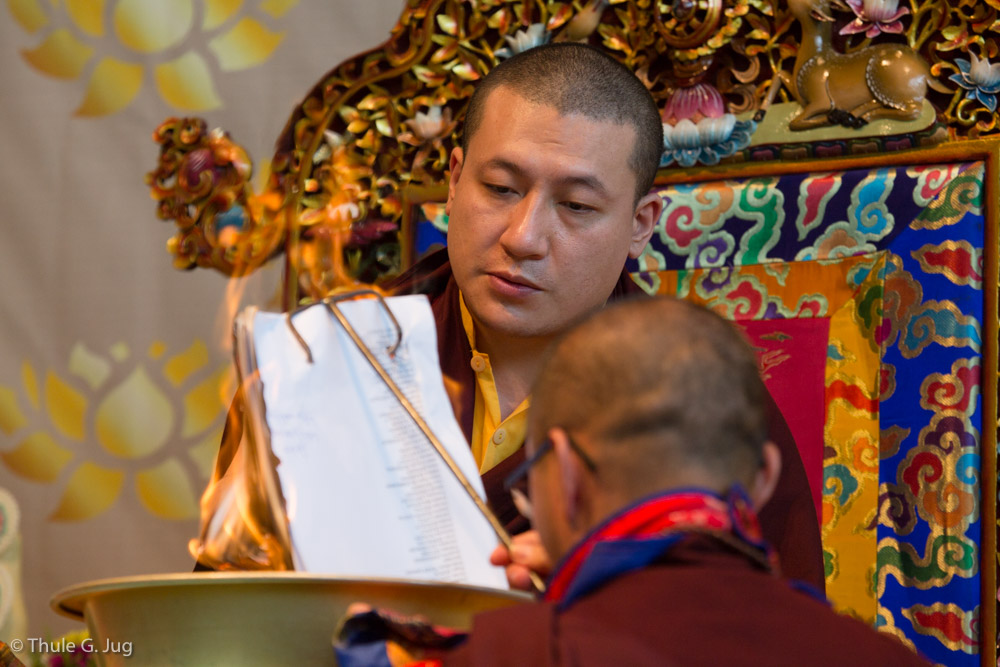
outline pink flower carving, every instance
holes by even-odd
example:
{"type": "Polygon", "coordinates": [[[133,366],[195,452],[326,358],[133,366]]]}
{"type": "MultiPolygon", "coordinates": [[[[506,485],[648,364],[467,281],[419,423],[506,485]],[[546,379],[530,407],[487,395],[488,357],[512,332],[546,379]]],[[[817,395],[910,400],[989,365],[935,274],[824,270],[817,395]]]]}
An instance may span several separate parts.
{"type": "Polygon", "coordinates": [[[679,88],[672,93],[661,113],[663,122],[674,126],[682,120],[687,119],[695,123],[704,118],[716,118],[721,117],[726,113],[723,98],[715,87],[705,83],[698,83],[692,86],[679,88]]]}
{"type": "Polygon", "coordinates": [[[845,0],[856,16],[854,21],[843,27],[839,33],[843,35],[863,33],[869,38],[874,38],[882,32],[898,34],[902,32],[903,28],[900,18],[910,12],[908,7],[898,8],[898,0],[845,0]]]}

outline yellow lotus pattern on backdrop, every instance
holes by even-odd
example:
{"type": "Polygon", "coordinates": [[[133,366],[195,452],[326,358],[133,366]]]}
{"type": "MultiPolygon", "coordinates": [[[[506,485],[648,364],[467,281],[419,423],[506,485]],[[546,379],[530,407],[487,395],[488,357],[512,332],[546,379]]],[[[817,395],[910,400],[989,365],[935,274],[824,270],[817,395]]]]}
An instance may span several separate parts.
{"type": "Polygon", "coordinates": [[[65,373],[48,370],[42,373],[30,361],[23,361],[19,386],[0,385],[0,462],[15,475],[37,483],[54,485],[61,490],[48,517],[53,521],[85,521],[101,514],[113,506],[131,482],[130,492],[151,515],[166,519],[189,519],[199,516],[198,493],[208,479],[221,435],[225,405],[223,398],[231,381],[229,364],[212,369],[206,344],[197,339],[187,349],[168,355],[165,343],[155,341],[138,360],[125,343],[114,344],[106,355],[95,354],[79,343],[72,349],[65,373]]]}
{"type": "Polygon", "coordinates": [[[6,0],[10,12],[21,28],[39,39],[36,47],[22,50],[22,56],[34,69],[53,78],[69,80],[86,79],[83,98],[74,115],[85,117],[105,116],[123,110],[137,97],[148,74],[162,99],[174,108],[187,111],[205,111],[223,106],[213,81],[217,74],[248,69],[267,61],[284,38],[286,33],[268,28],[298,4],[298,0],[260,0],[251,4],[238,0],[6,0]]]}

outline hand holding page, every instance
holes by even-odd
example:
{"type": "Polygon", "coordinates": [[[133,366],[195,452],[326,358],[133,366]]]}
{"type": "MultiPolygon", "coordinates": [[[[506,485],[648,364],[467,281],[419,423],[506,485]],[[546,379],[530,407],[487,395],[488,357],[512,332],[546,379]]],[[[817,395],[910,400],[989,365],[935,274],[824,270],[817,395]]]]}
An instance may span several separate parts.
{"type": "MultiPolygon", "coordinates": [[[[424,435],[325,306],[319,304],[294,314],[293,326],[311,351],[312,362],[282,313],[247,312],[237,320],[237,347],[251,343],[260,377],[271,447],[280,462],[277,471],[286,503],[296,569],[356,576],[394,577],[506,587],[503,570],[489,565],[488,558],[497,541],[493,530],[424,435]]],[[[476,465],[446,396],[438,361],[433,315],[425,296],[402,296],[384,300],[402,329],[402,343],[391,357],[387,349],[396,342],[397,332],[379,300],[364,299],[338,303],[338,308],[438,438],[481,497],[483,492],[476,465]]],[[[237,359],[248,357],[238,349],[237,359]]]]}

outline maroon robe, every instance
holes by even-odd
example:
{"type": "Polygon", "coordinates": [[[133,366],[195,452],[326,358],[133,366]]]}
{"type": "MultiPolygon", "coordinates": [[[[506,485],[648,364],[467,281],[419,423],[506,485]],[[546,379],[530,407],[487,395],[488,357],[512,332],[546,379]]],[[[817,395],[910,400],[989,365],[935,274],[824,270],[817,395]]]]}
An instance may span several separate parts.
{"type": "Polygon", "coordinates": [[[556,602],[528,603],[477,615],[468,641],[444,657],[443,665],[617,665],[652,666],[779,665],[903,667],[930,665],[894,638],[879,633],[855,619],[836,614],[826,603],[793,588],[789,583],[756,567],[745,555],[715,540],[698,536],[672,548],[652,565],[620,575],[561,609],[556,602]]]}
{"type": "MultiPolygon", "coordinates": [[[[809,485],[800,455],[784,418],[771,397],[767,393],[769,437],[781,449],[782,471],[773,496],[759,513],[765,539],[778,551],[783,575],[806,582],[822,592],[826,589],[820,533],[809,485]]],[[[446,248],[426,257],[388,286],[395,294],[420,293],[429,297],[437,325],[438,351],[443,374],[460,387],[456,416],[467,439],[471,439],[475,393],[475,377],[470,365],[472,353],[461,319],[458,288],[452,276],[446,248]]],[[[505,477],[525,458],[522,448],[482,476],[489,503],[500,520],[513,534],[527,529],[527,522],[520,516],[503,484],[505,477]]],[[[644,292],[624,270],[608,300],[644,296],[644,292]]]]}

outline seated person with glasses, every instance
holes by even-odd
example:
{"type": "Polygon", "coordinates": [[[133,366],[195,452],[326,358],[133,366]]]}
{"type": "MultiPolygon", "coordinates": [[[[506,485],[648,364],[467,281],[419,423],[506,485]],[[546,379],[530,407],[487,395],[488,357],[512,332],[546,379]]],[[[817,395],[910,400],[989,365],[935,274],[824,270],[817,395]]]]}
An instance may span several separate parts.
{"type": "Polygon", "coordinates": [[[683,301],[661,298],[619,302],[595,314],[560,340],[544,363],[533,387],[526,444],[528,458],[507,481],[555,564],[544,600],[478,615],[468,640],[444,659],[444,664],[693,664],[928,665],[896,638],[878,633],[857,620],[836,614],[824,601],[779,577],[780,564],[765,540],[748,497],[767,498],[774,488],[779,465],[775,445],[769,442],[763,407],[766,393],[753,352],[736,328],[713,312],[683,301]],[[526,476],[530,502],[516,489],[526,476]]]}

